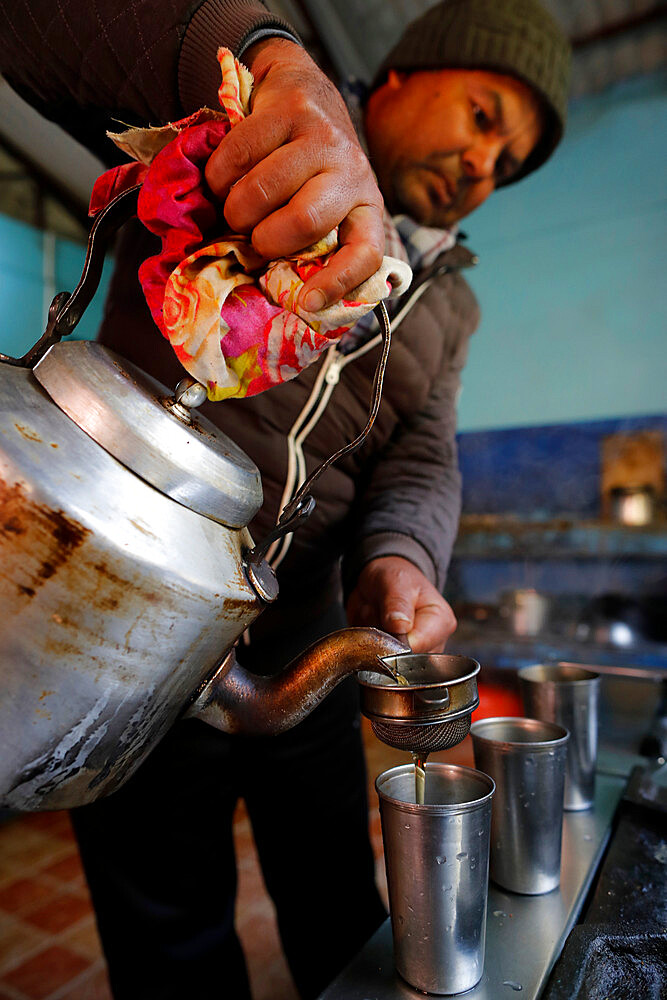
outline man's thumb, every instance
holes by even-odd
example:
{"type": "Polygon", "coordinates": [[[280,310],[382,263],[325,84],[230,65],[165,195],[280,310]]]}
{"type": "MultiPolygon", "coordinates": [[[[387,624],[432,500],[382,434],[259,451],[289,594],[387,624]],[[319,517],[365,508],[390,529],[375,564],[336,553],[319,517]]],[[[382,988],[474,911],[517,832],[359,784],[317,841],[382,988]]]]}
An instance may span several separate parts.
{"type": "Polygon", "coordinates": [[[414,622],[414,615],[411,607],[406,603],[399,601],[393,601],[390,607],[386,608],[383,612],[382,618],[383,628],[387,631],[393,634],[403,634],[407,633],[412,629],[414,622]]]}

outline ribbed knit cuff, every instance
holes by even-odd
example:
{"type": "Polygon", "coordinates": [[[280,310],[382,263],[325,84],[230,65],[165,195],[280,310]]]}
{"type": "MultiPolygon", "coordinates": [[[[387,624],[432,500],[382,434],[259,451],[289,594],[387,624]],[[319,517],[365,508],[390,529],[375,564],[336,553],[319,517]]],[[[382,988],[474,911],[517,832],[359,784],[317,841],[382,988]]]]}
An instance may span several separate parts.
{"type": "Polygon", "coordinates": [[[346,590],[351,590],[354,586],[359,574],[365,565],[376,558],[390,556],[405,558],[417,566],[430,582],[436,585],[437,579],[436,568],[428,552],[416,539],[406,534],[395,532],[380,532],[362,538],[356,546],[353,554],[344,561],[344,577],[346,590]]]}
{"type": "Polygon", "coordinates": [[[300,39],[288,23],[281,18],[267,10],[259,0],[204,0],[192,16],[184,35],[179,56],[178,71],[179,95],[184,114],[189,114],[204,106],[217,108],[220,77],[216,56],[219,46],[226,46],[237,56],[257,40],[274,35],[288,38],[300,44],[300,39]],[[260,38],[250,37],[260,32],[260,38]]]}

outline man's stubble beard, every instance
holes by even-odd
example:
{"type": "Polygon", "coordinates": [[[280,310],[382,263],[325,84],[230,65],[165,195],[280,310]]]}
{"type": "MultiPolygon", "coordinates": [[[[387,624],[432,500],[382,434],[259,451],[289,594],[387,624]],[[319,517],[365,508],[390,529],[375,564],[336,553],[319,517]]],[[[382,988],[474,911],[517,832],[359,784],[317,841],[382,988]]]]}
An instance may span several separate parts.
{"type": "Polygon", "coordinates": [[[421,225],[436,228],[447,228],[457,221],[453,218],[447,218],[450,208],[444,209],[441,213],[432,203],[426,191],[422,185],[411,184],[408,178],[400,174],[393,182],[391,200],[387,202],[391,215],[405,214],[421,225]]]}

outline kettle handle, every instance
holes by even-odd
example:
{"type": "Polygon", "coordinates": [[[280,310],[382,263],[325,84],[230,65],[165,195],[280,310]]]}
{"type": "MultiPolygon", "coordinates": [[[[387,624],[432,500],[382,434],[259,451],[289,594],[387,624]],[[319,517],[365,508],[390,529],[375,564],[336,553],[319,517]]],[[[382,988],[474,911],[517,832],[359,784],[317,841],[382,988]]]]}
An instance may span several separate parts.
{"type": "Polygon", "coordinates": [[[140,185],[135,185],[118,195],[96,216],[88,237],[86,257],[81,277],[73,293],[59,292],[51,302],[45,331],[36,343],[20,359],[0,353],[0,361],[13,365],[32,369],[51,347],[73,331],[96,292],[102,275],[105,254],[110,236],[121,226],[136,214],[140,185]]]}

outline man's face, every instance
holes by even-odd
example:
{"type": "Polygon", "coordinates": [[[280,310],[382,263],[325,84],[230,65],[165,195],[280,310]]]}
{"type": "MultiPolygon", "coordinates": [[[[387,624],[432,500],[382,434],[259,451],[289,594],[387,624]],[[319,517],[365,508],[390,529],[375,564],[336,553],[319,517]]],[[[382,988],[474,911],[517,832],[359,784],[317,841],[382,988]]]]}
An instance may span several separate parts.
{"type": "Polygon", "coordinates": [[[424,225],[446,227],[461,219],[479,206],[501,182],[510,178],[520,167],[538,143],[542,130],[542,119],[539,101],[530,87],[511,76],[479,70],[448,69],[401,74],[391,71],[386,83],[372,93],[367,106],[365,123],[371,161],[388,208],[393,214],[404,212],[424,225]]]}

